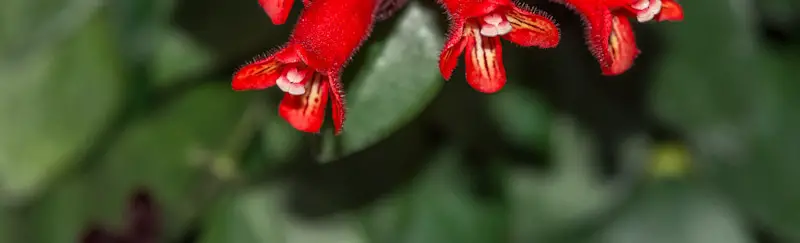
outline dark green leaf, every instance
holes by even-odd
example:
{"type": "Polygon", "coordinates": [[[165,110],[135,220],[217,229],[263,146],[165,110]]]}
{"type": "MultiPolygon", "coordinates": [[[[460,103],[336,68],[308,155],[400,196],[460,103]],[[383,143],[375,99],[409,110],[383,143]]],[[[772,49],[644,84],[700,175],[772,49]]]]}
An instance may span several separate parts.
{"type": "Polygon", "coordinates": [[[444,149],[432,159],[430,167],[414,181],[411,187],[394,197],[378,203],[376,207],[366,211],[363,221],[372,242],[425,243],[455,242],[474,243],[505,242],[507,238],[507,215],[502,204],[492,200],[482,201],[472,193],[466,171],[459,165],[463,158],[456,149],[449,147],[444,149]]]}
{"type": "Polygon", "coordinates": [[[37,232],[35,242],[73,242],[79,230],[88,225],[85,219],[90,218],[111,226],[117,226],[125,213],[129,197],[140,185],[149,190],[162,209],[166,236],[171,237],[184,228],[187,221],[207,199],[209,191],[215,181],[210,180],[205,165],[221,159],[216,156],[232,156],[225,151],[229,134],[242,117],[244,102],[248,96],[230,91],[226,84],[201,87],[155,114],[134,124],[126,129],[104,157],[97,167],[74,176],[71,182],[57,185],[48,196],[33,206],[32,229],[37,232]]]}
{"type": "Polygon", "coordinates": [[[656,87],[656,108],[661,115],[688,132],[689,143],[695,146],[696,155],[702,171],[709,172],[716,183],[735,199],[737,204],[781,235],[800,240],[800,206],[800,194],[797,189],[800,167],[797,162],[800,158],[797,148],[800,132],[796,125],[800,120],[796,114],[799,90],[796,80],[797,60],[765,55],[764,46],[758,43],[758,32],[752,6],[756,1],[715,0],[711,1],[683,1],[687,22],[670,26],[665,36],[671,45],[665,61],[665,67],[656,87]]]}
{"type": "MultiPolygon", "coordinates": [[[[411,3],[399,17],[395,27],[383,43],[366,47],[362,55],[372,56],[359,71],[354,81],[349,84],[347,100],[348,112],[344,132],[341,136],[324,139],[323,149],[319,159],[323,161],[327,161],[359,151],[385,138],[418,115],[439,91],[444,82],[439,76],[437,61],[438,54],[442,44],[442,36],[436,23],[438,12],[423,7],[416,3],[411,3]]],[[[332,136],[329,131],[325,136],[332,136]]]]}
{"type": "Polygon", "coordinates": [[[118,106],[120,87],[119,71],[113,45],[109,37],[109,29],[102,18],[96,17],[72,37],[63,43],[51,47],[38,49],[33,54],[16,60],[12,63],[0,63],[0,76],[3,80],[0,84],[0,134],[0,193],[3,199],[22,200],[36,193],[48,179],[61,171],[84,150],[109,121],[110,115],[118,106]]]}
{"type": "Polygon", "coordinates": [[[268,188],[261,188],[236,195],[229,199],[218,207],[214,214],[206,224],[208,232],[201,240],[202,243],[315,243],[319,242],[342,243],[366,243],[359,226],[356,221],[352,220],[345,216],[331,218],[312,223],[300,220],[287,213],[284,203],[284,194],[279,187],[272,186],[268,188]]]}

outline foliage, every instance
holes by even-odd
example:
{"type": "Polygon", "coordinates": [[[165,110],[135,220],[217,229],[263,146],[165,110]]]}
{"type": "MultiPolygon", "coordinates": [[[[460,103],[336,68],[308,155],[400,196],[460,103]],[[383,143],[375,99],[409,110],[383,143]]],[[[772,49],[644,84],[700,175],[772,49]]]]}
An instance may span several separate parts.
{"type": "Polygon", "coordinates": [[[631,71],[615,78],[603,77],[582,40],[582,21],[567,8],[541,0],[528,3],[553,13],[563,30],[562,44],[552,50],[533,50],[504,45],[509,81],[503,91],[488,96],[471,90],[459,69],[448,83],[440,78],[437,61],[446,28],[434,1],[413,1],[388,20],[377,23],[375,31],[344,73],[349,115],[343,135],[334,137],[331,128],[319,134],[300,134],[276,114],[280,91],[235,92],[230,89],[230,74],[252,54],[276,48],[288,35],[288,27],[273,26],[254,0],[219,1],[203,0],[71,1],[6,0],[0,13],[0,242],[73,243],[92,227],[122,228],[129,219],[128,199],[138,188],[145,188],[158,203],[161,229],[158,242],[239,243],[374,242],[378,243],[501,242],[662,242],[743,243],[800,242],[800,153],[796,147],[800,144],[800,84],[795,80],[800,59],[800,5],[790,0],[725,0],[683,1],[687,19],[681,24],[641,25],[636,27],[642,53],[631,71]]]}

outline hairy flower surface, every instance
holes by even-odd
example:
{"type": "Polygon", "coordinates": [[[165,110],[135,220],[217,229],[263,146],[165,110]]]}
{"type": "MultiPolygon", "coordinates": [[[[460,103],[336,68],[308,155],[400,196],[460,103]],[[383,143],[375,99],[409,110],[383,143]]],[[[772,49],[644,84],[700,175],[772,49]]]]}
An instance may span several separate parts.
{"type": "Polygon", "coordinates": [[[633,65],[633,61],[640,52],[637,46],[632,26],[627,17],[635,17],[638,22],[647,22],[654,19],[658,21],[679,21],[683,19],[683,11],[680,5],[674,0],[556,0],[565,4],[581,14],[586,24],[587,32],[586,36],[589,47],[594,56],[598,59],[604,75],[618,75],[625,72],[633,65]]]}
{"type": "Polygon", "coordinates": [[[450,33],[440,56],[440,61],[439,65],[442,76],[448,81],[457,65],[459,56],[466,50],[466,78],[468,82],[475,90],[486,93],[493,93],[499,91],[504,85],[506,81],[506,74],[502,59],[502,49],[500,39],[505,39],[522,46],[536,46],[542,48],[556,47],[560,39],[559,29],[550,16],[543,12],[528,9],[519,6],[509,0],[441,0],[441,3],[450,15],[450,33]]]}
{"type": "Polygon", "coordinates": [[[234,90],[244,90],[263,89],[276,86],[286,93],[279,107],[279,114],[296,129],[306,132],[315,133],[320,131],[324,119],[327,102],[330,96],[336,135],[342,131],[345,116],[343,88],[340,79],[342,69],[371,31],[376,4],[376,0],[313,0],[302,12],[286,45],[272,55],[244,66],[234,74],[232,85],[234,90]]]}

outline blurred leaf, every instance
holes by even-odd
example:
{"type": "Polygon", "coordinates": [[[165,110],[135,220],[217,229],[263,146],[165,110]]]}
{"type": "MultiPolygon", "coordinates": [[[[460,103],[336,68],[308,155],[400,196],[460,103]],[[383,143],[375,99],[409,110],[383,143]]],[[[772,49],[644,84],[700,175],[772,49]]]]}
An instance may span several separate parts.
{"type": "Polygon", "coordinates": [[[683,182],[662,182],[654,184],[644,191],[645,195],[624,212],[617,220],[611,223],[605,232],[601,236],[601,242],[614,243],[639,243],[643,242],[656,243],[746,243],[751,242],[741,219],[728,205],[728,203],[715,196],[696,188],[691,188],[689,183],[683,182]]]}
{"type": "Polygon", "coordinates": [[[764,48],[757,42],[759,34],[753,12],[756,1],[740,0],[717,0],[713,1],[682,1],[686,12],[686,23],[672,25],[666,35],[672,46],[665,60],[665,67],[656,87],[656,108],[661,115],[687,132],[694,149],[701,170],[707,172],[720,188],[736,199],[735,203],[783,236],[793,237],[794,242],[800,240],[800,194],[796,188],[800,172],[800,152],[796,149],[800,132],[797,126],[800,120],[796,113],[800,87],[796,81],[797,59],[764,55],[764,48]]]}
{"type": "Polygon", "coordinates": [[[610,207],[616,200],[617,189],[602,183],[592,170],[596,156],[596,146],[591,142],[592,138],[584,133],[573,120],[564,117],[557,119],[549,126],[551,130],[550,142],[555,166],[550,174],[544,175],[535,174],[531,171],[518,168],[509,168],[506,184],[509,200],[513,242],[521,242],[542,241],[542,237],[553,237],[553,234],[573,227],[599,214],[610,207]]]}
{"type": "Polygon", "coordinates": [[[177,29],[171,28],[166,28],[159,31],[159,37],[156,43],[155,51],[153,77],[154,85],[159,86],[165,86],[170,85],[182,78],[192,78],[205,73],[204,69],[210,68],[212,61],[212,54],[207,50],[203,49],[200,45],[177,29]]]}
{"type": "Polygon", "coordinates": [[[772,23],[782,25],[793,25],[792,21],[800,20],[800,18],[798,18],[798,14],[800,14],[800,2],[793,0],[761,0],[753,2],[759,7],[761,17],[772,23]]]}
{"type": "Polygon", "coordinates": [[[707,1],[685,1],[681,3],[686,11],[684,22],[674,23],[661,23],[661,27],[669,45],[664,59],[664,67],[659,70],[658,81],[654,87],[656,110],[667,119],[675,122],[693,132],[715,132],[727,125],[745,125],[743,119],[759,114],[758,108],[764,104],[759,100],[769,95],[763,82],[756,81],[764,74],[758,53],[760,47],[757,42],[757,30],[750,0],[709,0],[707,1]],[[708,33],[711,29],[715,30],[713,34],[708,33]]]}
{"type": "Polygon", "coordinates": [[[443,85],[437,67],[437,55],[442,44],[440,31],[436,24],[436,16],[440,13],[429,10],[417,3],[410,3],[408,7],[398,18],[397,24],[383,43],[374,44],[366,47],[366,54],[371,57],[359,71],[354,81],[348,84],[348,112],[343,135],[334,138],[330,132],[325,134],[322,153],[318,156],[321,161],[329,161],[362,150],[382,140],[418,115],[435,96],[443,85]]]}
{"type": "Polygon", "coordinates": [[[200,243],[316,243],[320,242],[341,243],[366,243],[356,221],[350,220],[346,217],[336,217],[315,222],[308,222],[302,221],[288,214],[283,201],[285,197],[281,189],[275,186],[267,188],[261,188],[236,195],[219,206],[212,217],[206,222],[207,234],[202,237],[200,243]]]}
{"type": "Polygon", "coordinates": [[[434,156],[428,169],[414,181],[411,187],[365,211],[362,221],[372,242],[425,243],[457,242],[464,243],[474,243],[505,242],[507,238],[507,216],[502,204],[495,201],[487,200],[483,201],[473,195],[466,172],[463,168],[459,166],[463,158],[456,149],[449,147],[442,150],[438,155],[434,156]]]}
{"type": "Polygon", "coordinates": [[[41,0],[4,0],[3,6],[0,10],[0,54],[0,65],[6,65],[6,63],[14,63],[19,59],[36,53],[41,49],[50,49],[77,33],[91,20],[104,1],[100,0],[47,1],[41,0]]]}
{"type": "Polygon", "coordinates": [[[517,145],[527,148],[534,147],[539,147],[543,148],[547,147],[548,133],[549,135],[550,112],[548,108],[536,94],[525,88],[513,83],[508,83],[503,91],[493,95],[487,96],[489,108],[488,110],[493,113],[493,117],[497,123],[499,128],[505,137],[509,139],[517,145]]]}
{"type": "Polygon", "coordinates": [[[266,121],[262,130],[262,150],[266,158],[272,162],[282,163],[291,159],[291,158],[300,147],[302,140],[302,134],[293,129],[288,123],[277,115],[277,105],[271,105],[268,112],[266,110],[266,121]]]}
{"type": "Polygon", "coordinates": [[[13,63],[0,64],[0,77],[4,78],[0,85],[0,131],[0,194],[4,200],[22,200],[37,193],[47,180],[68,166],[67,162],[73,160],[83,150],[89,146],[92,138],[99,134],[108,121],[109,116],[118,106],[120,87],[119,66],[114,55],[114,48],[108,37],[108,27],[102,18],[95,18],[72,38],[65,42],[51,48],[38,49],[34,54],[17,60],[13,63]]]}
{"type": "Polygon", "coordinates": [[[33,206],[34,215],[31,219],[36,232],[37,242],[74,242],[78,229],[87,226],[86,217],[102,222],[119,222],[124,214],[128,199],[137,187],[143,186],[151,191],[155,200],[162,208],[165,230],[168,237],[183,229],[186,222],[207,199],[208,193],[214,182],[208,178],[205,168],[196,165],[216,160],[216,154],[228,155],[218,149],[226,147],[223,143],[241,118],[246,96],[231,92],[225,84],[201,87],[150,117],[127,128],[105,156],[99,166],[74,177],[75,183],[58,184],[49,195],[33,206]]]}
{"type": "Polygon", "coordinates": [[[735,198],[737,203],[762,222],[780,235],[800,242],[800,206],[800,192],[796,189],[800,181],[800,163],[800,150],[796,149],[800,141],[800,115],[796,112],[800,99],[800,87],[795,78],[800,73],[796,68],[800,61],[795,54],[774,52],[767,59],[771,73],[760,81],[775,83],[772,87],[772,95],[765,98],[770,100],[770,106],[762,108],[770,110],[771,114],[757,117],[763,124],[758,138],[748,141],[750,146],[744,156],[731,159],[730,156],[722,156],[715,154],[702,154],[705,159],[719,162],[712,164],[714,178],[724,190],[735,198]]]}

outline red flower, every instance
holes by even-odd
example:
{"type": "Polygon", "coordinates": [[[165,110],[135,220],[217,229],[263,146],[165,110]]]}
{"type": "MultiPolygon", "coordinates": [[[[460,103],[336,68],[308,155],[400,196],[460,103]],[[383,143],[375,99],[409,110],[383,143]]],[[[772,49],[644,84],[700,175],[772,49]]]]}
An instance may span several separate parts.
{"type": "Polygon", "coordinates": [[[444,78],[448,81],[457,64],[458,58],[466,48],[466,77],[469,84],[478,91],[486,93],[498,92],[504,85],[506,81],[505,69],[503,65],[500,37],[522,46],[537,46],[543,48],[550,48],[556,46],[561,38],[558,28],[549,15],[535,10],[527,10],[515,4],[509,0],[441,0],[442,4],[449,14],[451,21],[449,37],[441,53],[439,67],[444,78]]]}
{"type": "Polygon", "coordinates": [[[279,108],[279,114],[295,128],[305,132],[319,132],[323,122],[328,96],[331,95],[335,133],[340,134],[345,117],[343,92],[340,77],[341,70],[370,32],[373,24],[373,16],[376,6],[375,0],[314,0],[313,4],[308,5],[301,14],[287,44],[273,55],[258,60],[243,67],[234,74],[232,85],[234,90],[264,89],[277,85],[285,94],[279,108]]]}
{"type": "Polygon", "coordinates": [[[639,22],[645,22],[655,19],[659,21],[679,21],[683,19],[683,11],[680,5],[674,0],[556,0],[564,3],[580,13],[587,24],[587,37],[590,49],[600,63],[604,75],[617,75],[623,73],[631,67],[635,58],[640,52],[637,46],[631,24],[627,18],[636,17],[639,22]]]}

